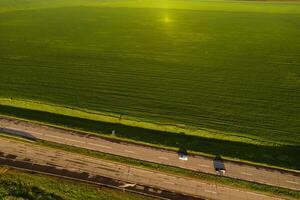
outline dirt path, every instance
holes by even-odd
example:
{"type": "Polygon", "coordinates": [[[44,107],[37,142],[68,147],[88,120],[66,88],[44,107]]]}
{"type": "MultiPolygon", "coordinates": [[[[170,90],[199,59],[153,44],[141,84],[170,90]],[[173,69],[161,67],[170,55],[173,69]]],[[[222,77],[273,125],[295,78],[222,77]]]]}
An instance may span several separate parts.
{"type": "MultiPolygon", "coordinates": [[[[203,197],[211,199],[230,200],[234,199],[245,200],[279,200],[280,198],[273,197],[262,194],[252,192],[245,190],[241,190],[223,186],[221,185],[202,182],[196,179],[181,177],[175,175],[152,171],[112,162],[102,160],[95,158],[82,155],[49,148],[8,139],[0,138],[0,144],[1,148],[0,153],[0,163],[3,163],[6,159],[10,161],[12,165],[21,162],[25,162],[20,166],[27,167],[29,166],[34,167],[38,170],[47,170],[47,167],[58,170],[64,170],[64,174],[78,173],[82,174],[86,177],[92,178],[97,176],[106,177],[131,183],[126,185],[128,187],[143,187],[143,185],[150,186],[154,188],[159,188],[154,192],[159,193],[163,190],[171,191],[187,195],[195,196],[201,198],[203,197]]],[[[51,173],[50,169],[47,173],[51,173]]]]}
{"type": "MultiPolygon", "coordinates": [[[[109,140],[94,136],[81,134],[82,133],[47,126],[8,118],[0,117],[0,131],[13,134],[23,135],[27,137],[40,139],[57,143],[69,145],[93,150],[117,155],[168,165],[194,170],[206,173],[215,174],[213,159],[202,156],[194,156],[190,155],[187,161],[179,160],[178,157],[177,152],[158,149],[135,144],[109,140]]],[[[283,187],[296,190],[300,190],[300,173],[294,172],[290,172],[245,164],[241,164],[236,162],[224,161],[226,172],[226,176],[260,183],[283,187]]]]}

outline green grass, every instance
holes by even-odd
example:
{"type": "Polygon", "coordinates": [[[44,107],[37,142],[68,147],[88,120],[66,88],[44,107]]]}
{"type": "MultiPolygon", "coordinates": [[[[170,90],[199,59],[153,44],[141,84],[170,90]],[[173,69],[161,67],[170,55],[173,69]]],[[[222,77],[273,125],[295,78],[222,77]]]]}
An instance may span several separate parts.
{"type": "Polygon", "coordinates": [[[0,174],[0,199],[7,200],[64,200],[84,200],[88,199],[93,200],[134,200],[143,199],[150,200],[151,198],[146,197],[135,194],[129,193],[124,192],[103,187],[96,187],[86,184],[51,177],[42,175],[26,173],[14,170],[10,170],[4,174],[0,174]]]}
{"type": "MultiPolygon", "coordinates": [[[[173,133],[152,132],[136,128],[125,128],[121,125],[114,125],[121,130],[126,129],[119,137],[170,147],[183,147],[190,150],[213,154],[220,154],[230,157],[285,167],[299,168],[299,159],[295,157],[300,145],[300,34],[300,2],[264,2],[173,0],[128,0],[124,1],[114,0],[109,1],[81,0],[38,0],[20,1],[0,0],[0,98],[16,99],[85,110],[96,113],[104,113],[123,118],[170,125],[183,127],[173,133]]],[[[79,128],[99,132],[106,128],[107,124],[88,120],[77,120],[72,118],[72,125],[79,128]]],[[[58,115],[55,120],[59,119],[68,124],[71,118],[62,119],[58,115]]],[[[39,121],[46,121],[43,116],[32,116],[39,121]]],[[[4,114],[6,108],[2,106],[0,112],[4,114]]],[[[143,128],[150,124],[140,123],[143,128]]]]}
{"type": "Polygon", "coordinates": [[[45,112],[0,105],[0,111],[7,116],[22,118],[30,121],[53,125],[64,128],[68,128],[102,136],[109,137],[141,143],[174,150],[182,149],[194,153],[198,153],[212,156],[219,155],[230,159],[246,161],[258,164],[274,167],[278,167],[286,169],[293,169],[300,170],[300,160],[299,156],[300,146],[286,145],[273,146],[267,145],[262,145],[225,140],[188,135],[183,133],[179,133],[163,131],[158,131],[136,127],[128,126],[116,123],[101,122],[88,119],[73,117],[45,112]],[[111,130],[115,130],[115,136],[111,136],[111,130]]]}

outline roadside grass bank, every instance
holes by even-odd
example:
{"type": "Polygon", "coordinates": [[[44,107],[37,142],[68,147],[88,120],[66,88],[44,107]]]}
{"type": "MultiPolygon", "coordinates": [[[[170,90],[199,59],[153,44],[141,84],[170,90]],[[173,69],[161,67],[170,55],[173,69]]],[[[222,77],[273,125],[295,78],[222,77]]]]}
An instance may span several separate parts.
{"type": "Polygon", "coordinates": [[[0,114],[4,116],[14,117],[32,122],[36,122],[48,125],[52,125],[63,128],[85,132],[90,134],[137,143],[173,150],[185,150],[191,153],[199,154],[209,156],[214,156],[218,155],[231,160],[236,160],[269,167],[279,168],[287,170],[291,169],[298,170],[300,169],[300,159],[298,155],[300,151],[300,146],[284,145],[272,146],[251,144],[240,142],[215,139],[189,135],[182,133],[174,133],[163,131],[158,131],[114,123],[103,122],[80,118],[33,110],[8,106],[0,105],[0,114]],[[115,134],[112,136],[112,130],[115,130],[115,134]]]}
{"type": "MultiPolygon", "coordinates": [[[[63,145],[51,142],[38,140],[33,143],[38,145],[63,150],[69,152],[81,154],[86,156],[90,156],[101,159],[110,161],[117,162],[136,167],[140,167],[148,170],[159,171],[164,173],[168,173],[180,176],[188,177],[198,179],[205,182],[216,183],[232,187],[250,190],[274,196],[282,197],[288,199],[296,199],[300,198],[300,192],[283,188],[256,183],[224,177],[207,174],[170,166],[158,164],[150,162],[138,160],[110,154],[104,153],[66,145],[63,145]]],[[[0,135],[0,137],[6,137],[12,139],[18,139],[14,138],[8,137],[4,135],[0,135]]],[[[29,142],[27,141],[21,141],[24,142],[29,142]]]]}
{"type": "Polygon", "coordinates": [[[146,197],[141,195],[124,192],[117,190],[109,188],[99,186],[95,187],[94,185],[72,181],[65,179],[53,177],[48,176],[35,173],[23,172],[16,170],[10,169],[4,173],[0,175],[0,199],[7,200],[15,199],[22,200],[29,200],[27,199],[35,200],[39,199],[44,200],[77,200],[81,199],[98,200],[108,200],[106,199],[115,200],[150,200],[153,198],[146,197]]]}
{"type": "Polygon", "coordinates": [[[66,105],[60,105],[42,102],[27,100],[12,98],[0,98],[0,105],[5,106],[9,106],[22,109],[27,109],[32,110],[52,113],[67,116],[74,117],[96,121],[111,123],[116,123],[121,124],[126,126],[130,126],[159,131],[179,133],[184,133],[188,135],[192,135],[197,136],[210,138],[219,139],[249,143],[254,144],[270,145],[283,144],[291,144],[277,141],[276,142],[262,139],[262,138],[253,136],[249,137],[237,133],[221,131],[209,129],[200,129],[195,127],[189,126],[183,124],[169,123],[162,121],[158,122],[150,119],[141,119],[130,116],[123,114],[118,114],[85,109],[66,105]]]}

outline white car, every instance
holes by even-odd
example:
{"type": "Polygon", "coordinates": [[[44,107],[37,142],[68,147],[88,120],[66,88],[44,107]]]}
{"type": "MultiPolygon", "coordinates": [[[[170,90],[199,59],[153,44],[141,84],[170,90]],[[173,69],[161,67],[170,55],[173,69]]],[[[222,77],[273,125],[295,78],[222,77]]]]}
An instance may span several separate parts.
{"type": "Polygon", "coordinates": [[[179,159],[182,160],[187,161],[188,159],[188,157],[186,153],[180,152],[177,154],[179,155],[179,159]]]}
{"type": "Polygon", "coordinates": [[[225,169],[219,169],[221,170],[216,170],[216,174],[218,175],[222,175],[220,176],[225,175],[226,171],[225,169]]]}

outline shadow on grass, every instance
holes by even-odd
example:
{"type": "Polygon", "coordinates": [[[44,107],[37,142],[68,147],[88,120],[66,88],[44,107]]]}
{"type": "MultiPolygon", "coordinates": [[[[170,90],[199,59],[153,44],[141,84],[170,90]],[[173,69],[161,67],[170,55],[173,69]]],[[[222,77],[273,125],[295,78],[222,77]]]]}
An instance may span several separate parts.
{"type": "Polygon", "coordinates": [[[175,133],[151,130],[142,128],[127,126],[119,124],[102,122],[91,120],[55,114],[51,113],[0,105],[0,113],[4,115],[17,117],[47,123],[68,127],[80,130],[88,131],[106,135],[110,135],[114,129],[116,137],[123,138],[170,147],[175,147],[181,150],[188,150],[229,157],[260,163],[293,169],[300,170],[300,146],[291,146],[287,145],[283,146],[269,146],[257,145],[239,142],[222,140],[189,135],[186,135],[182,133],[175,133]]]}

